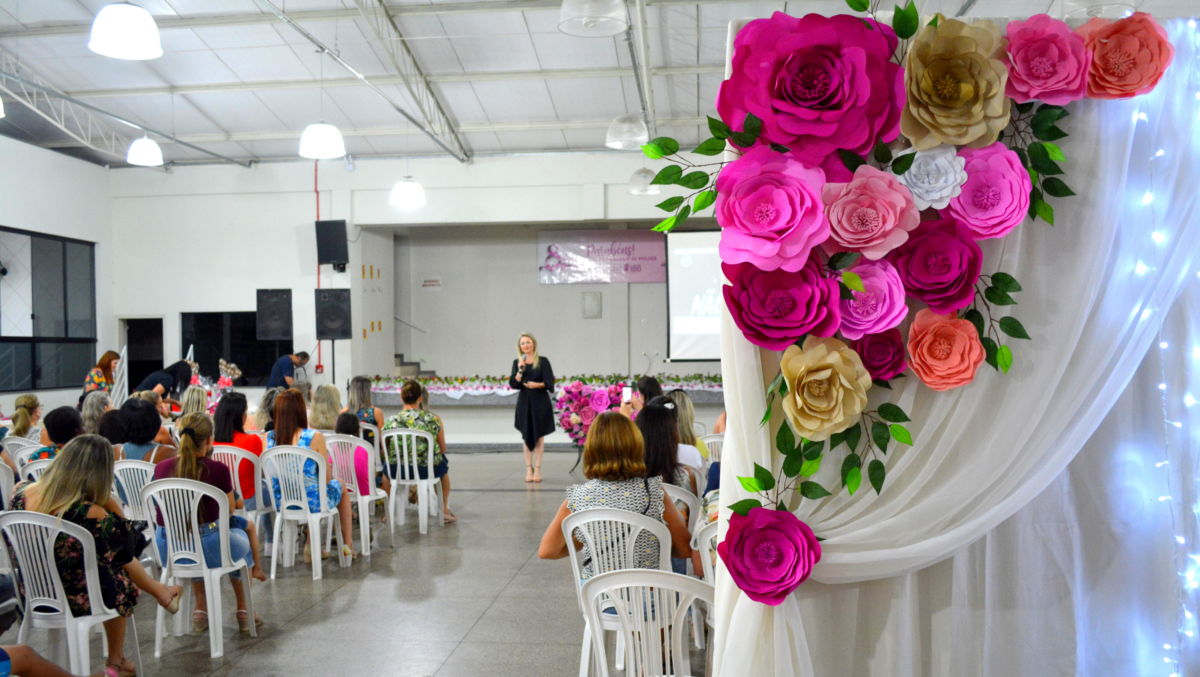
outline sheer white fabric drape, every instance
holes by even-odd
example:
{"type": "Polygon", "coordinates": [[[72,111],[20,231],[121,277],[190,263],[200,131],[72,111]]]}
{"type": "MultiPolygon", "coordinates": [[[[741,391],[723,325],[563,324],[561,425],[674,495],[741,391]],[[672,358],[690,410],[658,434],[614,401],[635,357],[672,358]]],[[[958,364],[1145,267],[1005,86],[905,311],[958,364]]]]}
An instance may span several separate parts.
{"type": "MultiPolygon", "coordinates": [[[[964,571],[951,578],[962,585],[960,611],[918,624],[898,620],[938,600],[922,597],[922,582],[965,567],[985,572],[1029,564],[1012,552],[1003,529],[965,552],[982,552],[912,574],[970,545],[1032,501],[1056,479],[1095,432],[1130,383],[1190,272],[1200,239],[1196,186],[1200,184],[1200,89],[1195,28],[1179,20],[1169,30],[1177,51],[1174,65],[1153,94],[1130,101],[1087,101],[1073,105],[1064,126],[1072,135],[1065,143],[1067,180],[1080,197],[1057,200],[1057,226],[1027,222],[1002,242],[985,245],[985,273],[1000,270],[1013,274],[1026,286],[1012,311],[1035,337],[1033,342],[1013,341],[1017,364],[1006,377],[985,366],[974,384],[948,393],[935,393],[906,378],[889,398],[904,406],[913,419],[914,448],[890,452],[886,487],[879,497],[867,488],[850,498],[842,492],[821,501],[804,501],[797,513],[826,541],[814,579],[826,584],[893,579],[844,588],[807,583],[786,603],[774,609],[745,599],[722,571],[719,581],[715,666],[718,676],[866,674],[864,664],[835,661],[841,651],[865,651],[889,658],[877,674],[994,674],[982,667],[987,642],[981,639],[967,653],[949,651],[950,642],[986,634],[1003,614],[995,607],[972,606],[970,598],[981,590],[964,571]],[[961,661],[938,671],[927,661],[961,661]],[[863,594],[876,600],[851,614],[863,594]]],[[[775,464],[768,428],[757,425],[765,399],[763,382],[777,371],[777,356],[749,345],[726,316],[723,334],[723,366],[729,422],[722,473],[723,503],[742,499],[735,476],[751,474],[752,463],[775,464]]],[[[1031,584],[1023,590],[1048,604],[1062,593],[1045,571],[1021,570],[1031,584]]],[[[1072,530],[1079,539],[1089,538],[1071,500],[1055,539],[1072,530]]],[[[833,489],[839,463],[827,463],[818,479],[833,489]]],[[[1071,674],[1040,663],[1030,674],[1071,674]]],[[[1015,625],[1010,640],[1023,641],[1030,629],[1015,625]]],[[[1060,634],[1080,631],[1075,625],[1050,627],[1060,634]]],[[[1005,650],[1021,655],[1021,644],[1009,644],[1005,650]]],[[[1072,653],[1063,659],[1074,668],[1077,657],[1072,653]]]]}

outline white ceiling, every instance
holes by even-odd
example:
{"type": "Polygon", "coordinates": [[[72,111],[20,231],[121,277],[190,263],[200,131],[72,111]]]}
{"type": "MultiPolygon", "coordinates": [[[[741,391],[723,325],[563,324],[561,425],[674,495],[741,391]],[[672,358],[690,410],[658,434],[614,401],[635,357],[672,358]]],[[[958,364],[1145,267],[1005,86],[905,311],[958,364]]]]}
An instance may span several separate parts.
{"type": "MultiPolygon", "coordinates": [[[[21,70],[88,104],[242,162],[295,159],[300,130],[321,118],[342,128],[350,154],[360,157],[436,154],[443,151],[370,87],[352,83],[350,74],[256,0],[136,0],[160,20],[164,57],[148,62],[115,61],[87,50],[87,26],[106,0],[0,0],[0,48],[21,63],[21,70]]],[[[621,114],[642,112],[626,36],[586,39],[558,33],[558,9],[553,0],[389,0],[401,36],[431,82],[430,86],[468,154],[584,151],[602,149],[607,122],[621,114]]],[[[844,0],[645,0],[653,117],[659,133],[679,136],[683,142],[700,141],[722,74],[727,24],[734,18],[770,15],[773,11],[836,13],[845,10],[844,0]]],[[[405,111],[421,117],[369,22],[360,16],[353,0],[271,0],[303,29],[331,48],[405,111]]],[[[123,165],[120,158],[90,149],[6,96],[0,133],[106,164],[123,165]]],[[[923,13],[965,11],[967,16],[1022,15],[1044,11],[1079,16],[1090,3],[1071,0],[932,0],[918,4],[923,13]]],[[[1148,0],[1132,3],[1165,19],[1197,13],[1200,0],[1148,0]]],[[[214,158],[176,143],[162,143],[165,158],[177,162],[212,162],[214,158]]],[[[128,138],[130,129],[104,118],[104,123],[128,138]]]]}

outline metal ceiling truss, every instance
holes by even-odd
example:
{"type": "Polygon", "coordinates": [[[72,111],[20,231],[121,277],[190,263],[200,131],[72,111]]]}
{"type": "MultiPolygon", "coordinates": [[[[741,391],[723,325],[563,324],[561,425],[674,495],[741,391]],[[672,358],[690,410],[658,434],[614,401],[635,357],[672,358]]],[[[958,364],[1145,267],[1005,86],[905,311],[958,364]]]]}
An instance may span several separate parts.
{"type": "Polygon", "coordinates": [[[464,162],[469,162],[470,157],[444,107],[408,44],[396,21],[383,0],[353,0],[392,67],[402,79],[405,88],[416,105],[428,129],[448,147],[452,155],[464,162]]]}
{"type": "MultiPolygon", "coordinates": [[[[470,159],[443,113],[444,122],[440,120],[435,124],[431,124],[426,120],[414,115],[396,101],[378,85],[358,70],[318,38],[298,24],[299,23],[268,0],[255,0],[259,5],[275,14],[280,19],[353,76],[359,84],[368,87],[404,118],[446,152],[461,162],[468,163],[470,159]]],[[[422,74],[419,82],[412,82],[413,71],[403,72],[399,76],[407,77],[406,84],[411,87],[429,89],[429,83],[425,81],[422,74]]],[[[421,74],[418,67],[415,74],[421,74]]],[[[442,111],[439,105],[436,110],[442,111]]]]}

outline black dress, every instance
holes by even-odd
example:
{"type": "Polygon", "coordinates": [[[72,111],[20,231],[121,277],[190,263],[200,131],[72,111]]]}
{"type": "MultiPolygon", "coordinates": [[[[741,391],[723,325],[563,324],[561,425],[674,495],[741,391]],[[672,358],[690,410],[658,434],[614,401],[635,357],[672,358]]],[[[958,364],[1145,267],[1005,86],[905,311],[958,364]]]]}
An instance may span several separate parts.
{"type": "Polygon", "coordinates": [[[525,365],[521,382],[516,380],[518,359],[513,361],[509,384],[514,389],[519,389],[514,426],[521,432],[526,448],[533,449],[539,439],[555,431],[554,415],[550,395],[554,388],[554,375],[548,358],[540,357],[537,365],[525,365]],[[524,386],[528,382],[540,382],[545,384],[545,389],[529,389],[524,386]]]}

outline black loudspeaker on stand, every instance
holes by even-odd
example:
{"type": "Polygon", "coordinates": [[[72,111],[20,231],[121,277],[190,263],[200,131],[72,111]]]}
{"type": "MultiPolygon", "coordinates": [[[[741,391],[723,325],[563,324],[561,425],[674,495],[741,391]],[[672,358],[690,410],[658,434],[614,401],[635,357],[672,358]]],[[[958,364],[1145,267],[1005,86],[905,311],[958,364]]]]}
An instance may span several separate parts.
{"type": "Polygon", "coordinates": [[[260,341],[289,341],[293,340],[292,321],[292,308],[291,289],[257,289],[256,323],[256,339],[260,341]]]}
{"type": "MultiPolygon", "coordinates": [[[[316,338],[320,340],[328,340],[332,341],[348,339],[352,338],[350,289],[315,289],[315,300],[316,338]]],[[[333,379],[336,384],[336,347],[331,351],[332,359],[333,379]]]]}

